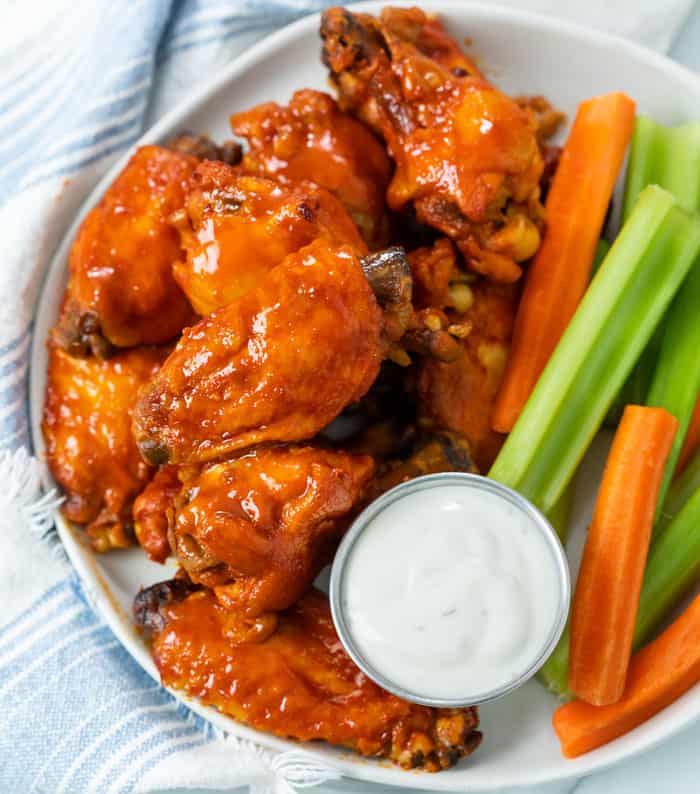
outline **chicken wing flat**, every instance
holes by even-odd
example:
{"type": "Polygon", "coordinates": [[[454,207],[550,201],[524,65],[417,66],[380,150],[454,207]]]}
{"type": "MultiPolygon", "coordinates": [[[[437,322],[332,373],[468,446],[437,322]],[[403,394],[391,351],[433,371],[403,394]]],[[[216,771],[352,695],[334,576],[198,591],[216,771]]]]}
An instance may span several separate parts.
{"type": "Polygon", "coordinates": [[[263,643],[235,644],[226,637],[227,611],[209,590],[196,591],[177,604],[177,598],[189,588],[176,584],[172,591],[163,589],[152,598],[147,590],[136,597],[135,612],[142,624],[162,629],[156,635],[151,648],[164,685],[182,690],[241,722],[276,735],[307,741],[321,740],[352,749],[365,756],[390,759],[402,767],[434,772],[452,766],[461,758],[470,754],[480,743],[477,708],[437,709],[407,703],[379,688],[361,673],[344,651],[334,628],[326,596],[313,590],[280,616],[277,631],[263,643]],[[163,613],[153,617],[153,608],[163,613]]]}
{"type": "Polygon", "coordinates": [[[383,146],[365,126],[341,110],[333,98],[323,92],[308,89],[295,92],[287,107],[270,102],[231,116],[233,132],[246,139],[249,147],[243,158],[243,166],[247,171],[282,181],[311,180],[330,191],[342,202],[361,231],[368,245],[375,250],[387,243],[388,227],[385,198],[392,168],[383,146]]]}
{"type": "Polygon", "coordinates": [[[132,505],[134,498],[149,480],[154,470],[140,456],[131,431],[131,414],[138,388],[154,374],[168,351],[157,348],[137,348],[121,352],[106,360],[93,357],[75,358],[52,343],[50,350],[47,387],[42,428],[46,446],[46,458],[53,476],[63,489],[66,497],[62,510],[67,519],[86,526],[93,545],[99,551],[132,545],[132,505]]]}
{"type": "Polygon", "coordinates": [[[456,433],[468,441],[475,463],[481,472],[488,471],[505,438],[491,429],[491,414],[504,371],[517,305],[517,291],[514,286],[494,283],[482,277],[470,283],[452,282],[447,300],[460,305],[462,311],[446,309],[452,320],[470,328],[468,335],[462,341],[463,355],[453,363],[424,358],[418,362],[417,389],[419,400],[419,413],[424,423],[456,433]]]}
{"type": "Polygon", "coordinates": [[[378,18],[333,7],[322,16],[323,59],[337,88],[341,108],[355,113],[384,138],[397,167],[387,193],[388,206],[397,211],[412,202],[418,220],[441,231],[456,242],[470,268],[503,282],[513,282],[522,275],[519,263],[530,258],[539,247],[542,216],[539,182],[544,166],[537,139],[537,119],[532,111],[506,96],[479,74],[437,22],[415,8],[385,8],[378,18]]]}
{"type": "Polygon", "coordinates": [[[340,413],[346,405],[357,400],[368,390],[377,375],[383,354],[382,314],[355,251],[349,246],[334,246],[319,240],[286,258],[283,263],[270,272],[258,287],[186,331],[175,349],[154,378],[141,390],[134,414],[134,427],[139,446],[146,459],[157,464],[211,461],[261,442],[297,441],[311,438],[340,413]]]}
{"type": "Polygon", "coordinates": [[[215,589],[217,599],[229,609],[227,636],[233,641],[262,640],[275,630],[277,621],[276,613],[289,607],[309,589],[315,578],[330,560],[350,516],[373,472],[372,458],[310,447],[273,446],[259,449],[236,459],[210,465],[183,475],[184,489],[172,522],[171,541],[179,562],[193,581],[215,589]]]}
{"type": "Polygon", "coordinates": [[[178,467],[166,465],[160,467],[151,480],[134,501],[133,509],[134,529],[137,540],[150,559],[156,562],[163,563],[171,552],[168,535],[169,523],[169,515],[174,509],[174,503],[182,488],[182,484],[178,475],[178,467]]]}
{"type": "Polygon", "coordinates": [[[207,315],[240,297],[258,285],[267,273],[287,256],[317,239],[349,244],[362,254],[366,251],[365,244],[352,220],[338,200],[325,190],[310,183],[282,184],[265,178],[247,175],[223,163],[206,161],[194,171],[185,209],[174,218],[187,257],[174,266],[175,278],[199,314],[207,315]]]}
{"type": "Polygon", "coordinates": [[[83,355],[90,351],[103,357],[114,347],[127,347],[168,342],[195,318],[192,307],[172,276],[172,264],[181,256],[178,233],[166,222],[171,213],[182,208],[190,176],[199,161],[192,156],[158,146],[144,146],[136,152],[96,207],[88,214],[78,232],[70,253],[70,279],[61,317],[55,336],[60,345],[73,354],[83,355]]]}

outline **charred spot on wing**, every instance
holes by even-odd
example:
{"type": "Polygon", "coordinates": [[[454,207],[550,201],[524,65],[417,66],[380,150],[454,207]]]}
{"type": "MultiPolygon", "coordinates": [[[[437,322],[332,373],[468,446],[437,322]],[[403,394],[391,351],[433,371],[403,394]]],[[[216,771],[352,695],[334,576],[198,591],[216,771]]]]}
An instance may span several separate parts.
{"type": "Polygon", "coordinates": [[[64,306],[58,323],[52,334],[53,339],[60,348],[70,355],[79,358],[83,358],[93,355],[98,358],[105,359],[111,356],[114,352],[114,347],[103,335],[98,315],[93,311],[84,309],[73,299],[69,299],[64,306]]]}
{"type": "Polygon", "coordinates": [[[163,612],[167,607],[182,602],[188,595],[202,588],[185,578],[174,578],[174,579],[162,581],[142,590],[135,596],[133,604],[133,614],[136,624],[142,629],[145,636],[149,638],[154,634],[160,633],[167,626],[167,618],[163,612]]]}
{"type": "Polygon", "coordinates": [[[311,202],[307,201],[302,201],[297,205],[297,209],[301,217],[305,220],[310,223],[314,221],[316,212],[318,206],[312,206],[311,202]]]}
{"type": "Polygon", "coordinates": [[[229,140],[220,145],[213,141],[207,136],[185,131],[167,141],[165,145],[169,149],[193,156],[201,160],[208,160],[221,161],[233,166],[237,165],[242,161],[243,151],[240,142],[229,140]]]}
{"type": "Polygon", "coordinates": [[[147,437],[138,440],[137,443],[140,451],[145,460],[153,465],[162,465],[167,464],[170,460],[170,449],[164,444],[147,437]]]}
{"type": "Polygon", "coordinates": [[[380,305],[410,303],[412,295],[412,276],[405,250],[400,246],[393,246],[384,250],[364,256],[360,260],[363,271],[375,294],[380,305]]]}

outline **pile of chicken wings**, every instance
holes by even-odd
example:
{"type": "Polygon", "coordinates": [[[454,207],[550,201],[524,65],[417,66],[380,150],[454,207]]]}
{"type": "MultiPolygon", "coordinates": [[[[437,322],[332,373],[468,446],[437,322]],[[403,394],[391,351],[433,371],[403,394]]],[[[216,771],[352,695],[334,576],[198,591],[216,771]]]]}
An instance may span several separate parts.
{"type": "Polygon", "coordinates": [[[235,139],[219,145],[193,134],[138,149],[78,231],[70,256],[70,277],[57,327],[52,331],[43,426],[48,464],[66,496],[63,511],[99,552],[139,544],[154,562],[176,559],[177,575],[136,595],[134,610],[164,681],[257,728],[301,740],[321,739],[405,766],[438,772],[472,752],[480,742],[477,709],[434,709],[405,702],[377,687],[354,666],[335,635],[326,596],[312,587],[356,513],[385,490],[412,477],[439,471],[486,471],[503,440],[490,429],[489,417],[506,360],[522,269],[538,248],[544,222],[543,199],[558,152],[546,143],[562,119],[542,97],[510,99],[486,79],[437,20],[416,9],[387,8],[377,17],[332,7],[321,16],[322,58],[338,98],[310,89],[296,91],[287,107],[269,102],[230,117],[235,139]]]}

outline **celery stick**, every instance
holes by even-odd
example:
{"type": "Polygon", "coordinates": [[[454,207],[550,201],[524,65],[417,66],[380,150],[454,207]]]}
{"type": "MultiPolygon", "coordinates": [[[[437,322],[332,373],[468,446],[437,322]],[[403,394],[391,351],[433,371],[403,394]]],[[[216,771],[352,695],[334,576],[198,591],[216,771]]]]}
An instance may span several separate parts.
{"type": "Polygon", "coordinates": [[[650,406],[663,407],[678,419],[680,425],[667,461],[659,496],[656,517],[660,516],[664,501],[674,473],[700,390],[700,323],[697,318],[700,305],[700,262],[696,262],[673,300],[665,318],[658,358],[646,404],[650,406]]]}
{"type": "MultiPolygon", "coordinates": [[[[612,406],[607,415],[605,421],[606,426],[613,428],[619,424],[626,405],[645,405],[654,374],[654,369],[657,362],[661,339],[660,326],[655,332],[638,360],[624,386],[615,399],[612,406]]],[[[663,319],[660,325],[663,326],[663,319]]]]}
{"type": "Polygon", "coordinates": [[[657,184],[672,193],[684,209],[694,212],[700,208],[700,123],[692,123],[672,128],[664,126],[645,116],[637,116],[630,149],[622,211],[623,221],[627,219],[641,191],[650,184],[657,184]]]}
{"type": "Polygon", "coordinates": [[[672,482],[655,526],[655,534],[661,535],[690,498],[700,487],[700,451],[691,460],[680,475],[672,482]]]}
{"type": "Polygon", "coordinates": [[[640,598],[634,640],[635,649],[647,642],[663,620],[695,584],[700,573],[700,489],[695,491],[677,515],[657,537],[650,550],[640,598]]]}
{"type": "MultiPolygon", "coordinates": [[[[672,193],[683,208],[692,212],[700,210],[700,123],[693,123],[673,128],[666,127],[645,116],[637,116],[630,149],[622,211],[623,222],[627,218],[640,192],[650,184],[656,184],[672,193]]],[[[630,378],[621,390],[607,419],[607,424],[616,424],[626,404],[641,404],[645,399],[652,381],[660,343],[657,333],[634,369],[630,378]]]]}
{"type": "Polygon", "coordinates": [[[546,514],[553,508],[572,476],[610,406],[700,250],[700,223],[681,209],[671,194],[655,185],[643,190],[636,206],[590,286],[540,378],[531,396],[490,471],[490,476],[522,493],[546,514]]]}
{"type": "Polygon", "coordinates": [[[540,681],[549,691],[558,696],[564,698],[570,697],[568,690],[568,674],[570,631],[570,625],[568,621],[565,629],[555,649],[537,674],[540,681]]]}
{"type": "Polygon", "coordinates": [[[563,493],[547,516],[547,518],[557,534],[562,544],[566,543],[575,493],[575,478],[571,479],[563,493]]]}

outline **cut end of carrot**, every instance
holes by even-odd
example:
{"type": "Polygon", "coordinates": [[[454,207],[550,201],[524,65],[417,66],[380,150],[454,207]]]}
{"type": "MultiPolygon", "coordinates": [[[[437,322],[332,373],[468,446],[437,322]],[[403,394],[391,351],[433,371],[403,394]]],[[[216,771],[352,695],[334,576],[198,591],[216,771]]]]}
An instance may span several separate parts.
{"type": "Polygon", "coordinates": [[[553,728],[559,740],[562,754],[567,758],[574,758],[589,752],[614,738],[612,734],[608,736],[607,732],[603,735],[590,730],[590,722],[595,719],[597,707],[578,701],[572,701],[559,706],[555,711],[552,718],[553,728]]]}
{"type": "Polygon", "coordinates": [[[697,639],[700,632],[700,596],[698,596],[676,620],[655,640],[632,657],[625,693],[618,702],[607,706],[597,707],[578,700],[560,706],[554,713],[552,723],[561,745],[562,753],[568,758],[573,758],[595,749],[629,732],[672,703],[700,680],[700,644],[697,639]]]}

